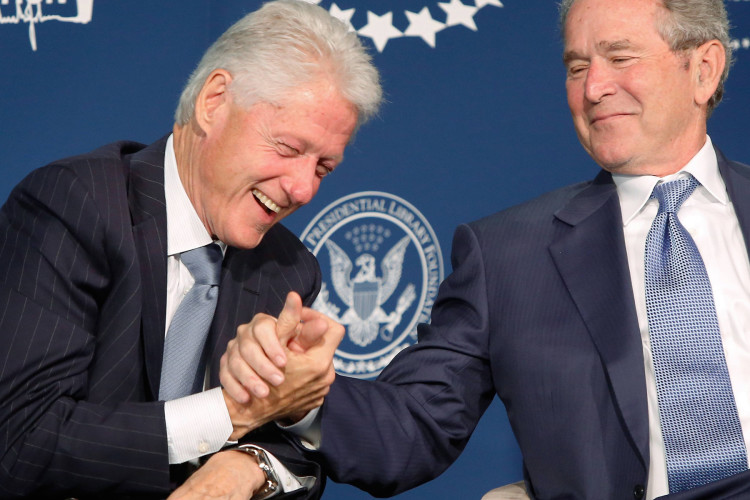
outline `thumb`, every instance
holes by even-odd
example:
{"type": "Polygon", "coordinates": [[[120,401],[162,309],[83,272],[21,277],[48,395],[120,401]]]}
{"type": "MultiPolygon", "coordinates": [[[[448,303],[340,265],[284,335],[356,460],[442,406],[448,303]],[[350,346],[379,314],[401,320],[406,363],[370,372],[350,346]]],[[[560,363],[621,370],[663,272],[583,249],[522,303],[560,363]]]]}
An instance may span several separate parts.
{"type": "Polygon", "coordinates": [[[301,298],[298,293],[291,291],[287,296],[284,307],[278,317],[276,324],[276,329],[279,340],[282,345],[286,345],[289,340],[293,339],[296,335],[300,326],[301,316],[303,307],[301,298]]]}
{"type": "Polygon", "coordinates": [[[288,346],[292,351],[299,352],[304,352],[323,341],[333,322],[321,313],[309,308],[303,308],[301,315],[302,323],[297,336],[290,342],[288,346]]]}

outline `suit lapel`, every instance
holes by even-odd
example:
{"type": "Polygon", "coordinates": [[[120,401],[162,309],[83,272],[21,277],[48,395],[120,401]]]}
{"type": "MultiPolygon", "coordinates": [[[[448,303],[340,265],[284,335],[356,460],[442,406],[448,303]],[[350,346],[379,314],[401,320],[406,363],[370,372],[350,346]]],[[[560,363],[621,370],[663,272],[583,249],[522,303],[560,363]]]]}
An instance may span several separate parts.
{"type": "Polygon", "coordinates": [[[750,193],[750,167],[735,162],[731,162],[716,148],[719,169],[726,186],[729,197],[733,204],[749,255],[750,255],[750,198],[747,193],[750,193]]]}
{"type": "Polygon", "coordinates": [[[143,310],[141,332],[144,344],[145,362],[150,389],[154,398],[158,395],[165,331],[166,299],[167,224],[164,185],[164,155],[167,137],[133,155],[130,160],[130,173],[129,196],[133,227],[133,234],[140,265],[143,310]]]}
{"type": "Polygon", "coordinates": [[[632,440],[640,453],[644,466],[648,466],[648,444],[649,432],[643,355],[622,228],[620,206],[615,187],[610,174],[603,172],[590,185],[554,215],[565,224],[560,236],[550,247],[551,254],[597,348],[608,375],[614,400],[632,440]]]}

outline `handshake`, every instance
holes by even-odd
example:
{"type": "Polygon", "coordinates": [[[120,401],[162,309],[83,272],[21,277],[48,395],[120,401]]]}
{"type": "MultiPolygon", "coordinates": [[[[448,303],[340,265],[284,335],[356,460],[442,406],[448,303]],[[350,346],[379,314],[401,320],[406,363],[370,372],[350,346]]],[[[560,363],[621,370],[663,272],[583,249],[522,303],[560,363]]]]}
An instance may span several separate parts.
{"type": "MultiPolygon", "coordinates": [[[[229,440],[235,441],[251,431],[271,421],[289,424],[299,421],[311,410],[322,404],[334,379],[333,356],[345,333],[344,327],[321,313],[303,306],[300,295],[290,291],[278,319],[263,313],[256,315],[251,322],[238,327],[236,337],[229,342],[220,363],[220,377],[223,395],[233,427],[229,440]]],[[[234,451],[223,451],[215,454],[180,487],[170,495],[169,500],[191,500],[217,498],[246,500],[262,489],[266,481],[265,475],[252,456],[234,451]]]]}
{"type": "Polygon", "coordinates": [[[256,315],[251,322],[238,327],[236,337],[228,343],[227,350],[221,359],[220,375],[224,396],[234,429],[230,439],[235,440],[252,430],[274,420],[292,423],[301,419],[311,410],[321,405],[334,379],[333,356],[345,333],[344,327],[321,313],[303,306],[300,296],[295,292],[290,292],[278,318],[263,314],[256,315]]]}

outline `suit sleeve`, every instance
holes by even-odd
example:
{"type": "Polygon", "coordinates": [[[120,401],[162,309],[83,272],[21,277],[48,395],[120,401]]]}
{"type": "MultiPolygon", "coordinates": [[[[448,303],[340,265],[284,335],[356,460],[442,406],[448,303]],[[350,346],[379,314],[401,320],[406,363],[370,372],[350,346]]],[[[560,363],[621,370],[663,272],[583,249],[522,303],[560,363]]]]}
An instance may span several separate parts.
{"type": "MultiPolygon", "coordinates": [[[[109,241],[107,223],[115,219],[116,199],[103,208],[89,180],[65,166],[53,166],[34,172],[14,190],[0,212],[0,412],[0,497],[9,498],[75,492],[78,496],[88,492],[147,495],[167,492],[170,486],[163,404],[106,400],[106,395],[91,398],[95,383],[89,371],[97,349],[102,349],[98,332],[107,327],[100,313],[103,308],[126,307],[127,303],[112,304],[115,283],[112,278],[116,267],[128,264],[111,260],[114,247],[125,245],[122,230],[118,241],[109,241]]],[[[137,401],[137,388],[133,388],[130,400],[137,401]]],[[[102,370],[115,370],[123,367],[107,366],[102,370]]],[[[119,217],[130,217],[126,209],[119,217]]],[[[141,369],[135,363],[129,370],[141,369]]],[[[127,321],[140,322],[138,316],[127,321]]]]}
{"type": "Polygon", "coordinates": [[[452,260],[454,271],[441,286],[434,306],[430,325],[419,325],[419,343],[400,353],[374,382],[338,376],[322,408],[322,441],[320,451],[325,470],[334,481],[352,484],[377,496],[390,496],[423,483],[437,476],[453,462],[464,448],[479,419],[491,402],[494,392],[488,357],[489,317],[483,258],[476,236],[466,225],[458,228],[454,238],[452,260]]]}

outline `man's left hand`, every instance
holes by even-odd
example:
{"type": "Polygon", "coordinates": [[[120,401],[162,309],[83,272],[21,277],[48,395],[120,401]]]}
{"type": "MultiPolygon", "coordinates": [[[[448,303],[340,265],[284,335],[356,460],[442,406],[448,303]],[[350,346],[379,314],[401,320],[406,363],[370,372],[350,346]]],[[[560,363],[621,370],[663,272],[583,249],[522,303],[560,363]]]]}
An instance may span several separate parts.
{"type": "Polygon", "coordinates": [[[259,467],[255,458],[243,452],[228,450],[214,455],[169,496],[167,500],[205,500],[212,499],[247,500],[251,498],[253,494],[265,484],[265,474],[259,467]]]}

